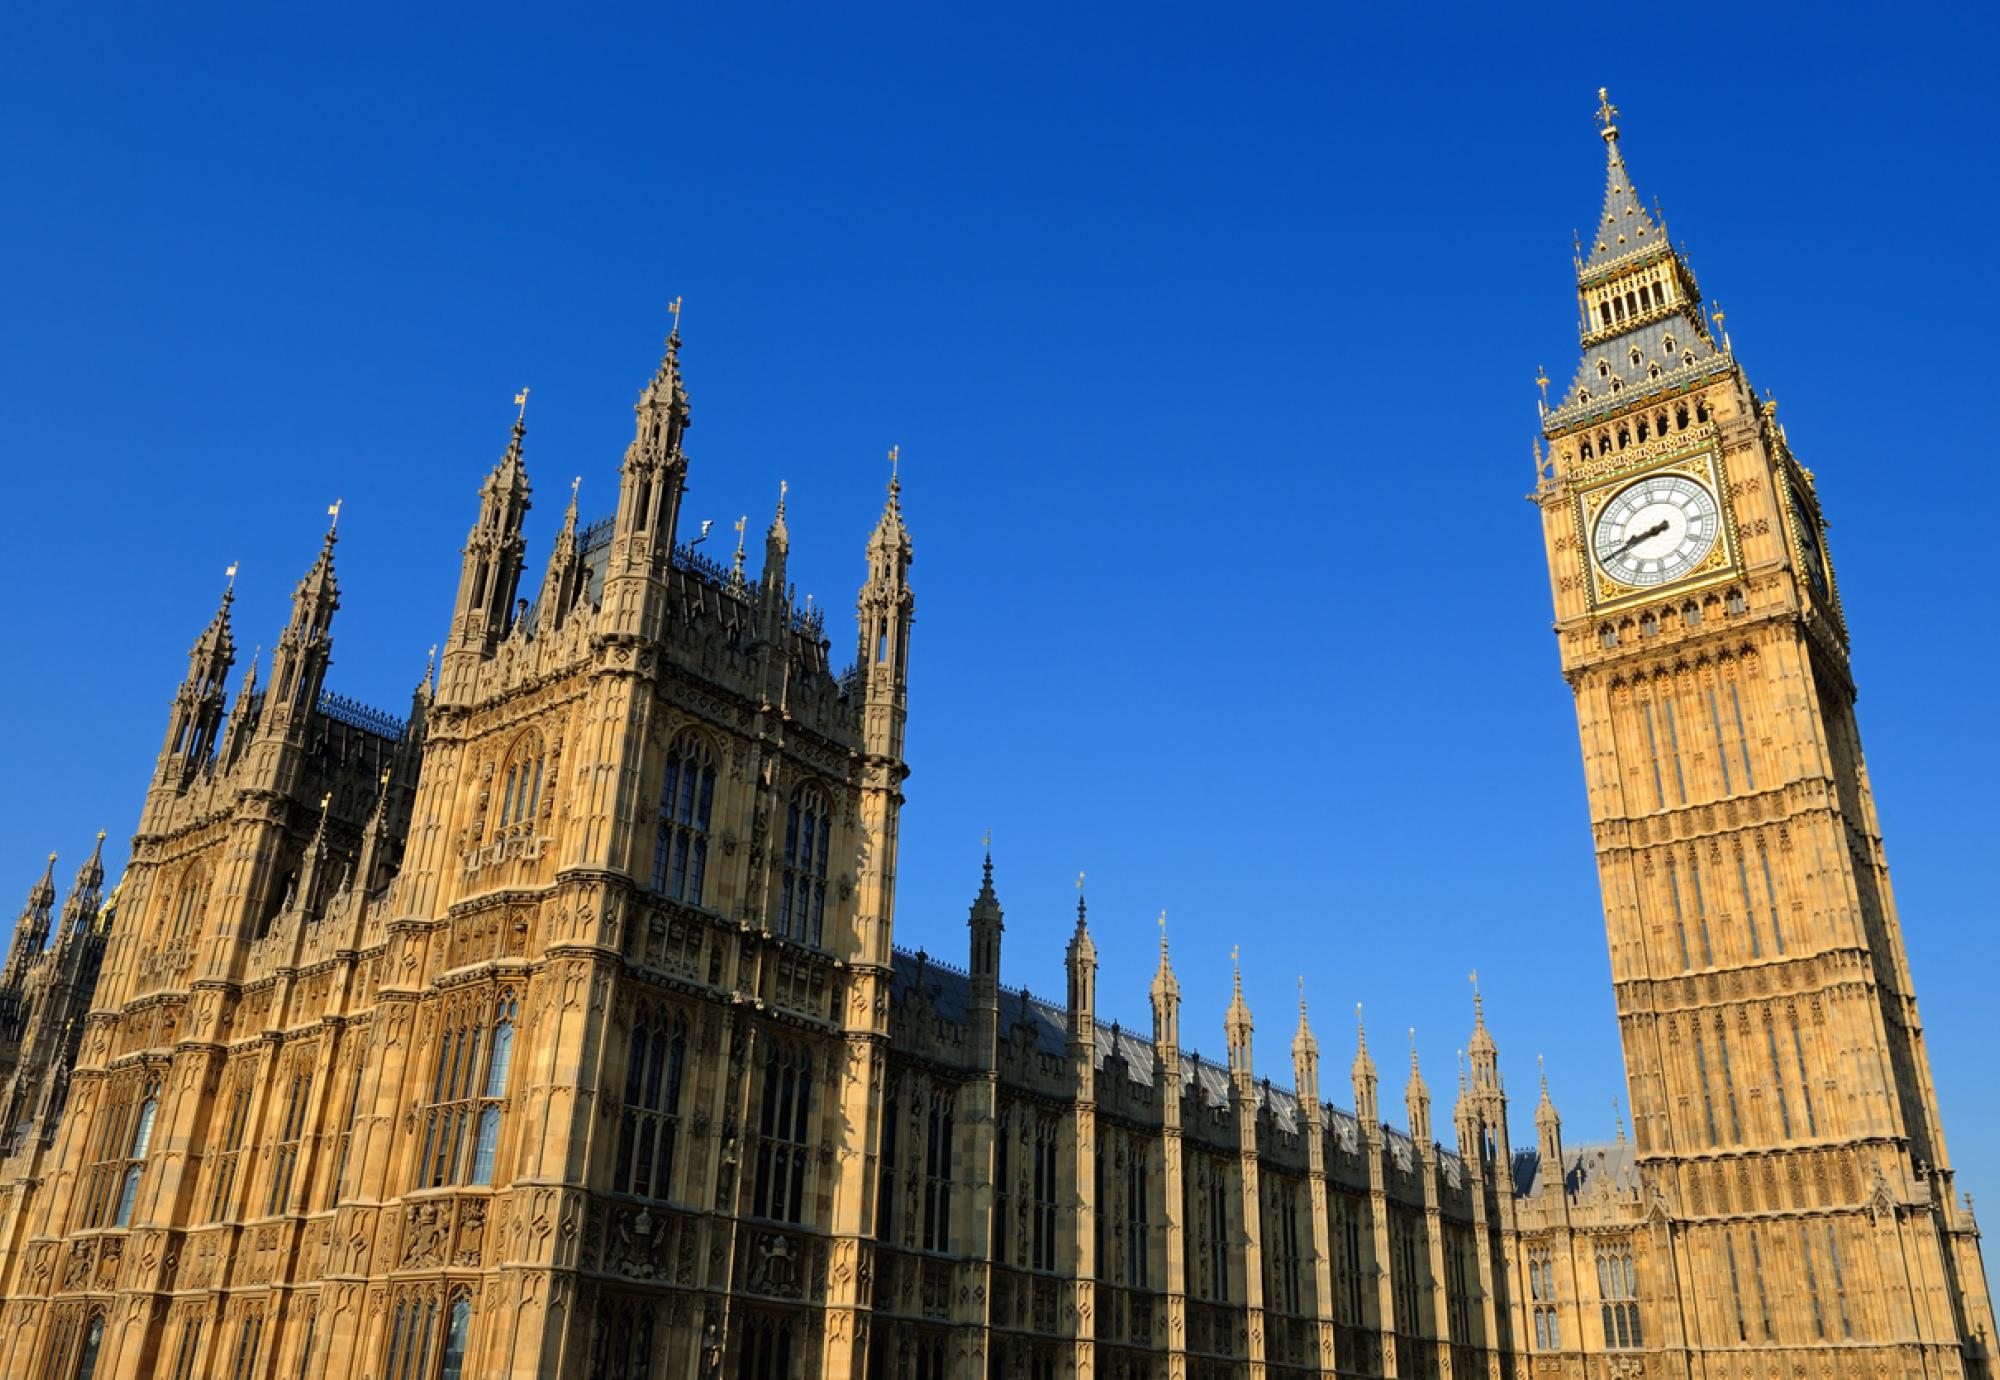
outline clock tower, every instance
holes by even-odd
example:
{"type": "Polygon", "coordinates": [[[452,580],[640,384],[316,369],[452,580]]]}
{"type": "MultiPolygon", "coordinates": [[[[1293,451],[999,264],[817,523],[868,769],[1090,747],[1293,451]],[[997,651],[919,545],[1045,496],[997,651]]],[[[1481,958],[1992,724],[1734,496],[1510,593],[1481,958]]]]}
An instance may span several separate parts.
{"type": "Polygon", "coordinates": [[[1640,1291],[1651,1296],[1655,1348],[1672,1373],[1698,1376],[1798,1373],[1916,1377],[1989,1376],[1994,1323],[1969,1206],[1957,1200],[1857,724],[1848,635],[1813,474],[1790,449],[1773,401],[1759,401],[1661,218],[1641,201],[1622,157],[1615,109],[1599,95],[1608,166],[1603,206],[1576,257],[1582,357],[1570,386],[1543,408],[1537,484],[1564,676],[1574,693],[1639,1164],[1658,1242],[1640,1291]]]}

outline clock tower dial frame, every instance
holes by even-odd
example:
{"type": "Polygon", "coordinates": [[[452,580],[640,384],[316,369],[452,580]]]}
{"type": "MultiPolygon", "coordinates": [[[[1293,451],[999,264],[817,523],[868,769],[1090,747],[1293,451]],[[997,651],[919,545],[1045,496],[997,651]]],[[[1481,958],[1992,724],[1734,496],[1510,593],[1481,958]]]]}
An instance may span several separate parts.
{"type": "Polygon", "coordinates": [[[1717,584],[1740,575],[1739,538],[1723,472],[1715,448],[1704,445],[1651,456],[1576,487],[1573,494],[1574,540],[1580,575],[1593,610],[1607,610],[1717,584]],[[1620,530],[1607,538],[1608,524],[1617,523],[1620,530]]]}

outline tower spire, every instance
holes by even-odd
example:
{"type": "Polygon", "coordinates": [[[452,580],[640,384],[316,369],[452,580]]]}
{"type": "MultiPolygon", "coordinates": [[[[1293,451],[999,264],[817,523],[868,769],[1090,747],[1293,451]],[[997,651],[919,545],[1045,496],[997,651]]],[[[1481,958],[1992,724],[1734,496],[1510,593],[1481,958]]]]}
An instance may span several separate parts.
{"type": "Polygon", "coordinates": [[[48,855],[44,873],[31,889],[17,922],[4,972],[0,974],[0,988],[17,986],[29,965],[45,946],[48,938],[55,896],[53,872],[58,855],[52,851],[48,855]]]}
{"type": "Polygon", "coordinates": [[[100,829],[91,853],[79,868],[62,911],[59,944],[67,944],[90,930],[100,905],[104,873],[101,856],[106,833],[100,829]]]}
{"type": "Polygon", "coordinates": [[[337,539],[335,525],[341,504],[337,500],[328,510],[331,521],[316,559],[295,589],[289,622],[274,648],[271,689],[259,725],[275,731],[304,722],[317,703],[330,660],[330,628],[332,616],[339,606],[339,592],[333,558],[337,539]]]}

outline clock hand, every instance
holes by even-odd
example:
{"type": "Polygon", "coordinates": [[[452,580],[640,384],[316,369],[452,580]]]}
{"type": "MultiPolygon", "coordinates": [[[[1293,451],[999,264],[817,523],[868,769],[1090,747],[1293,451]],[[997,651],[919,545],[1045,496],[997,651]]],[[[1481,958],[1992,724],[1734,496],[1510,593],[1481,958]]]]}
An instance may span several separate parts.
{"type": "Polygon", "coordinates": [[[1612,554],[1616,555],[1621,554],[1640,542],[1647,540],[1668,530],[1670,524],[1664,518],[1653,527],[1644,532],[1638,533],[1630,537],[1612,554]]]}

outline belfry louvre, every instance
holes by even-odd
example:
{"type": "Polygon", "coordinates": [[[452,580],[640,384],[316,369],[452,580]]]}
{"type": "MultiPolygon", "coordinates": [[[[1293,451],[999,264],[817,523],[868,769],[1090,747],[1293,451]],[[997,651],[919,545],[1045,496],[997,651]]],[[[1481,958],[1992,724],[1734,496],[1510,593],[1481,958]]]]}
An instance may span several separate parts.
{"type": "Polygon", "coordinates": [[[31,889],[0,980],[0,1363],[20,1380],[811,1377],[1398,1377],[1946,1380],[1990,1376],[1993,1319],[1970,1205],[1956,1198],[1855,724],[1846,628],[1813,481],[1705,309],[1692,272],[1633,190],[1607,99],[1605,208],[1576,267],[1583,351],[1573,383],[1544,409],[1537,482],[1563,672],[1576,697],[1634,1124],[1609,1144],[1567,1148],[1544,1085],[1530,1149],[1514,1149],[1498,1051],[1477,1002],[1447,1127],[1412,1056],[1398,1130],[1388,1126],[1364,1033],[1335,1106],[1302,999],[1286,1065],[1257,1061],[1241,982],[1224,1015],[1226,1062],[1183,1053],[1179,990],[1163,938],[1146,1032],[1097,1020],[1097,958],[1081,898],[1059,1003],[1003,983],[1004,917],[991,857],[973,878],[961,965],[895,943],[894,902],[914,592],[898,483],[866,541],[853,664],[838,670],[823,613],[793,602],[782,497],[757,572],[700,557],[679,531],[689,413],[677,329],[639,399],[613,517],[581,526],[574,495],[537,587],[527,591],[525,424],[482,484],[443,649],[401,718],[345,700],[326,685],[339,595],[331,525],[269,660],[226,689],[236,655],[230,593],[194,644],[118,887],[92,854],[58,908],[54,865],[31,889]]]}

